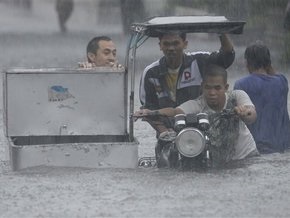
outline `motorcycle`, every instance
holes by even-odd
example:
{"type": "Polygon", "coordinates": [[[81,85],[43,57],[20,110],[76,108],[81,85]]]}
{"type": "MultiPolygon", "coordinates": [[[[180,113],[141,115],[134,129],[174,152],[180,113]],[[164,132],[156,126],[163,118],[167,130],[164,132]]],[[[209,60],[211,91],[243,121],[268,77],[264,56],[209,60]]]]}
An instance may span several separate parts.
{"type": "MultiPolygon", "coordinates": [[[[139,159],[139,166],[146,167],[156,166],[159,168],[167,167],[166,168],[193,169],[204,169],[216,167],[227,162],[234,151],[233,146],[224,145],[223,141],[219,143],[216,143],[220,138],[225,141],[230,137],[237,137],[237,135],[230,134],[230,131],[238,128],[238,117],[232,109],[224,109],[222,112],[210,114],[205,113],[191,114],[179,114],[174,117],[174,131],[170,132],[161,133],[155,148],[155,157],[144,157],[139,159]],[[225,129],[225,131],[229,131],[229,134],[224,134],[220,132],[216,133],[212,129],[225,129]],[[225,135],[221,137],[220,135],[225,135]]],[[[149,114],[145,116],[158,116],[154,114],[149,114]]]]}

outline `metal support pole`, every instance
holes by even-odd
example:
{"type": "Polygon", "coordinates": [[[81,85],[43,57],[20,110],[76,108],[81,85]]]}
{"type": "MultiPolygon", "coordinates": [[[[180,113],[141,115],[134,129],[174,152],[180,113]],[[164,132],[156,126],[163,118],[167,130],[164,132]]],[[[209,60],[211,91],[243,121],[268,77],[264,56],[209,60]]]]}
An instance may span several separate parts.
{"type": "Polygon", "coordinates": [[[135,59],[136,55],[137,44],[139,40],[138,40],[140,36],[140,33],[137,33],[133,38],[132,55],[131,59],[132,63],[131,81],[130,101],[130,107],[129,111],[130,115],[129,132],[129,139],[131,143],[134,139],[134,121],[132,116],[134,112],[134,99],[135,81],[136,63],[135,59]]]}

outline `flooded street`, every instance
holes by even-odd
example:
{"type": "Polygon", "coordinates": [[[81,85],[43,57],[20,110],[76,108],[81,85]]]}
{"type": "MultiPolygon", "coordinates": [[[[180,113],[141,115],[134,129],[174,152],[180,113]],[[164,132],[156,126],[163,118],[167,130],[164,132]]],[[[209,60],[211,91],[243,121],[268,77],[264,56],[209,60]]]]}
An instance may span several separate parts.
{"type": "Polygon", "coordinates": [[[269,155],[253,159],[245,164],[235,168],[201,173],[193,172],[184,172],[169,170],[161,170],[152,168],[144,169],[87,169],[65,168],[50,168],[40,167],[13,173],[1,164],[0,184],[1,200],[1,217],[289,217],[289,153],[269,155]]]}
{"type": "MultiPolygon", "coordinates": [[[[211,170],[204,172],[186,172],[174,170],[151,168],[121,169],[90,169],[76,168],[36,167],[15,172],[11,170],[9,162],[8,145],[3,133],[3,120],[1,115],[0,125],[0,218],[23,218],[98,217],[262,217],[290,217],[290,151],[280,154],[276,153],[252,158],[225,169],[211,170]]],[[[113,38],[118,49],[118,58],[122,64],[124,59],[127,37],[122,34],[122,29],[118,23],[98,26],[92,11],[84,11],[81,4],[75,4],[77,10],[68,23],[68,33],[60,34],[52,1],[40,1],[33,6],[41,9],[32,13],[8,6],[0,1],[0,44],[1,48],[0,61],[1,71],[8,68],[21,67],[31,68],[52,67],[77,67],[77,63],[86,59],[85,51],[88,40],[97,35],[107,34],[113,38]]],[[[136,121],[135,126],[135,136],[139,142],[139,157],[154,155],[155,133],[146,122],[136,121]]],[[[158,47],[158,40],[150,39],[137,53],[138,72],[161,55],[158,47]]],[[[229,80],[231,89],[236,79],[246,74],[246,70],[242,67],[244,46],[236,47],[236,60],[230,70],[229,80]],[[237,70],[244,73],[238,75],[237,70]]],[[[219,48],[219,42],[201,39],[194,42],[190,42],[189,49],[196,50],[202,49],[209,50],[215,50],[219,48]]],[[[136,76],[135,99],[135,109],[140,106],[138,99],[139,72],[136,76]]],[[[1,88],[1,99],[0,108],[2,113],[3,109],[1,88]]],[[[91,1],[84,1],[87,5],[91,1]]]]}

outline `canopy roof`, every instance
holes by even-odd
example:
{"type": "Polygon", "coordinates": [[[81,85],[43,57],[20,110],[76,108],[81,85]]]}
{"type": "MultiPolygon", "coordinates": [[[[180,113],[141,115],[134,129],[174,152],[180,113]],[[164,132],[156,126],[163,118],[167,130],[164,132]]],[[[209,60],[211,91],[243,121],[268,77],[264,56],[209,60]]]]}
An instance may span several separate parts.
{"type": "Polygon", "coordinates": [[[226,17],[222,16],[170,16],[166,17],[155,17],[143,23],[134,23],[131,27],[132,31],[141,33],[150,37],[158,37],[160,33],[168,32],[172,32],[197,33],[225,33],[238,34],[242,34],[244,25],[247,22],[241,21],[229,21],[226,17]]]}

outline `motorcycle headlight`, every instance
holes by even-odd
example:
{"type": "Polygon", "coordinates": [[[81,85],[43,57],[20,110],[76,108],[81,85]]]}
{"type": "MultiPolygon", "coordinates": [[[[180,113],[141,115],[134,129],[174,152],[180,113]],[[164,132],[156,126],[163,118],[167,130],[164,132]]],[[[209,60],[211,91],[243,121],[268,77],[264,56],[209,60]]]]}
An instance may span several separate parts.
{"type": "Polygon", "coordinates": [[[183,156],[188,157],[194,157],[198,155],[204,150],[205,146],[205,139],[203,133],[199,130],[195,128],[185,128],[180,132],[176,138],[175,143],[178,150],[183,156]]]}

